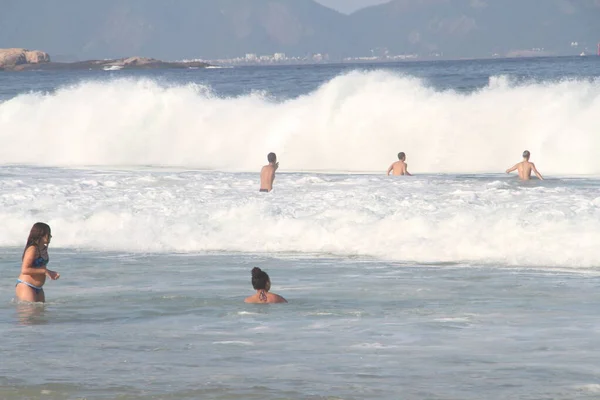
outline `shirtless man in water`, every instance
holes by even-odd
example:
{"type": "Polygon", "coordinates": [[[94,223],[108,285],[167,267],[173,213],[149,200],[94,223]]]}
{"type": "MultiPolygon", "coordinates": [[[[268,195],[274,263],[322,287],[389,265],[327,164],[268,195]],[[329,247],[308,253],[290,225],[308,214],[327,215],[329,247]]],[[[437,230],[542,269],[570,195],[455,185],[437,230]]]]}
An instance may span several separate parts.
{"type": "Polygon", "coordinates": [[[269,164],[262,167],[260,175],[260,192],[270,192],[273,186],[273,182],[275,178],[275,172],[278,168],[279,164],[277,161],[276,154],[272,152],[268,154],[268,160],[269,164]]]}
{"type": "Polygon", "coordinates": [[[398,157],[399,161],[395,162],[389,167],[387,171],[387,172],[388,177],[393,170],[393,176],[398,176],[403,175],[412,176],[408,171],[406,161],[405,163],[406,156],[404,152],[400,152],[399,154],[398,152],[398,157]]]}
{"type": "Polygon", "coordinates": [[[532,170],[540,180],[544,179],[538,171],[533,163],[529,161],[530,156],[530,152],[526,149],[523,153],[523,161],[515,165],[511,168],[506,170],[507,174],[515,170],[518,170],[519,178],[522,180],[530,180],[532,170]]]}

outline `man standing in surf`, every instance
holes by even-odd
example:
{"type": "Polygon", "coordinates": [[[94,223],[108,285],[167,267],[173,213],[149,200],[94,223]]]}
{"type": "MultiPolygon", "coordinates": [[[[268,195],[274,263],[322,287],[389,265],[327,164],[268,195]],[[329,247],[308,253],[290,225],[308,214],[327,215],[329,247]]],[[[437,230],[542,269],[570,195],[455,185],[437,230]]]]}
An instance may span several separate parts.
{"type": "Polygon", "coordinates": [[[269,164],[262,167],[260,175],[260,192],[270,192],[273,187],[273,182],[275,178],[275,172],[278,168],[279,164],[275,153],[270,152],[267,157],[269,164]]]}
{"type": "Polygon", "coordinates": [[[524,160],[515,165],[511,168],[507,169],[506,172],[508,174],[515,170],[518,170],[519,178],[522,180],[530,180],[532,170],[538,178],[538,179],[542,180],[544,179],[540,173],[536,170],[535,164],[529,161],[530,156],[530,152],[527,150],[525,150],[522,155],[524,160]]]}
{"type": "Polygon", "coordinates": [[[393,176],[402,176],[400,175],[413,176],[408,172],[407,167],[407,165],[405,161],[406,160],[406,156],[404,152],[400,152],[399,154],[398,152],[398,158],[400,160],[395,162],[388,168],[387,173],[388,177],[392,171],[393,176]]]}

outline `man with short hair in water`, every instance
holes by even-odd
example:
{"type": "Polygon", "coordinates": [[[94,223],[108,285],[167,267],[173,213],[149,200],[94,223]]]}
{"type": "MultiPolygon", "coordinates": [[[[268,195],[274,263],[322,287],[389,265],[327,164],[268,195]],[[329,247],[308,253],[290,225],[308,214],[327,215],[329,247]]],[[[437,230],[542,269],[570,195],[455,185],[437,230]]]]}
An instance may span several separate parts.
{"type": "Polygon", "coordinates": [[[413,176],[408,172],[407,167],[407,165],[405,161],[406,160],[406,156],[404,152],[400,152],[399,154],[398,152],[398,158],[400,160],[395,162],[388,168],[387,173],[388,177],[393,170],[393,176],[398,176],[402,175],[413,176]]]}
{"type": "Polygon", "coordinates": [[[279,164],[275,153],[271,152],[267,156],[269,164],[262,167],[260,175],[260,192],[270,192],[273,187],[273,182],[275,178],[275,172],[278,168],[279,164]]]}
{"type": "Polygon", "coordinates": [[[540,173],[536,170],[535,164],[529,161],[530,156],[530,152],[527,150],[525,150],[522,155],[524,160],[515,165],[511,168],[506,170],[507,175],[508,174],[515,170],[518,170],[519,178],[522,180],[530,180],[532,170],[540,180],[544,179],[540,173]]]}

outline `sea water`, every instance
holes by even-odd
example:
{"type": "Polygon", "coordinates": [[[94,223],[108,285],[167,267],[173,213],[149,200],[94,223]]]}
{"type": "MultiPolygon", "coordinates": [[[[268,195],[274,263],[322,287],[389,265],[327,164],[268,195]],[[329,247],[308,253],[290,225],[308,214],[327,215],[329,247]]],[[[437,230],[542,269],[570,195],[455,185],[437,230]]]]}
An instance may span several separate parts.
{"type": "Polygon", "coordinates": [[[592,399],[600,396],[599,304],[600,270],[600,163],[597,158],[600,102],[599,60],[591,58],[220,69],[181,71],[30,72],[0,74],[0,271],[0,399],[366,399],[592,399]],[[12,299],[28,228],[39,220],[52,225],[49,267],[61,273],[61,279],[45,283],[47,305],[22,305],[12,299]],[[258,265],[271,275],[272,290],[288,299],[288,305],[247,305],[242,300],[252,293],[249,270],[258,265]],[[546,181],[520,182],[504,173],[527,147],[546,181]],[[281,163],[272,193],[259,193],[257,174],[269,151],[276,151],[281,163]],[[387,177],[384,173],[398,151],[405,151],[412,177],[387,177]]]}

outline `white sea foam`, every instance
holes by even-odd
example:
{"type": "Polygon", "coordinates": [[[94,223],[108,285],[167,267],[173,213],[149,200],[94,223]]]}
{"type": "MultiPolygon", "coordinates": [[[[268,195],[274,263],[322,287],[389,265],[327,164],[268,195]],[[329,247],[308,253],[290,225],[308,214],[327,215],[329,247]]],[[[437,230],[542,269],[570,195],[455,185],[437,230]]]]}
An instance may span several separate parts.
{"type": "Polygon", "coordinates": [[[0,246],[22,246],[31,224],[38,220],[48,222],[53,228],[53,247],[141,252],[234,252],[329,254],[345,256],[362,256],[403,262],[436,263],[443,262],[565,268],[592,268],[600,265],[600,198],[597,189],[599,182],[593,179],[559,180],[518,184],[515,178],[502,177],[472,178],[440,176],[394,178],[377,175],[320,174],[317,180],[310,179],[314,174],[278,174],[274,192],[259,195],[256,174],[212,172],[181,172],[154,170],[113,171],[73,170],[3,167],[0,182],[0,246]]]}
{"type": "Polygon", "coordinates": [[[32,221],[48,221],[56,232],[53,244],[60,247],[123,251],[179,252],[232,251],[289,254],[363,256],[412,263],[471,263],[563,268],[583,268],[600,266],[600,198],[596,179],[549,181],[522,185],[504,177],[460,178],[444,175],[391,180],[381,175],[399,150],[407,151],[412,172],[497,172],[517,161],[523,148],[529,148],[543,174],[600,174],[600,159],[596,158],[600,84],[593,81],[544,82],[515,85],[503,77],[492,78],[488,87],[470,94],[436,91],[416,79],[379,71],[339,76],[308,95],[277,103],[258,93],[234,98],[219,98],[200,85],[169,86],[148,80],[114,80],[84,83],[48,94],[24,94],[0,104],[0,164],[87,165],[113,166],[113,171],[73,170],[4,167],[5,176],[0,180],[0,246],[21,246],[32,221]],[[273,194],[258,195],[256,173],[268,151],[277,151],[282,165],[273,194]],[[117,165],[166,165],[228,170],[252,170],[253,174],[221,172],[180,172],[163,168],[116,170],[117,165]],[[378,171],[380,175],[285,174],[286,170],[378,171]]]}
{"type": "Polygon", "coordinates": [[[598,384],[585,384],[587,385],[582,385],[577,387],[578,390],[580,391],[596,393],[600,393],[600,385],[598,384]]]}
{"type": "Polygon", "coordinates": [[[351,346],[353,348],[358,348],[370,350],[377,349],[378,349],[394,348],[398,346],[389,346],[381,344],[381,343],[376,342],[374,343],[362,343],[351,346]]]}
{"type": "Polygon", "coordinates": [[[254,171],[262,164],[268,151],[277,151],[283,168],[290,170],[380,171],[385,169],[399,151],[406,151],[413,172],[500,172],[519,159],[523,149],[529,149],[542,172],[553,174],[600,174],[600,160],[597,156],[600,107],[600,83],[596,81],[572,81],[513,84],[505,77],[493,77],[487,87],[469,94],[434,90],[418,79],[381,71],[371,72],[354,72],[334,78],[312,93],[288,101],[273,102],[267,94],[256,93],[233,98],[219,98],[207,87],[196,85],[171,86],[148,80],[122,79],[81,83],[75,86],[64,87],[51,94],[23,94],[0,104],[0,164],[83,165],[168,165],[244,171],[254,171]]]}

